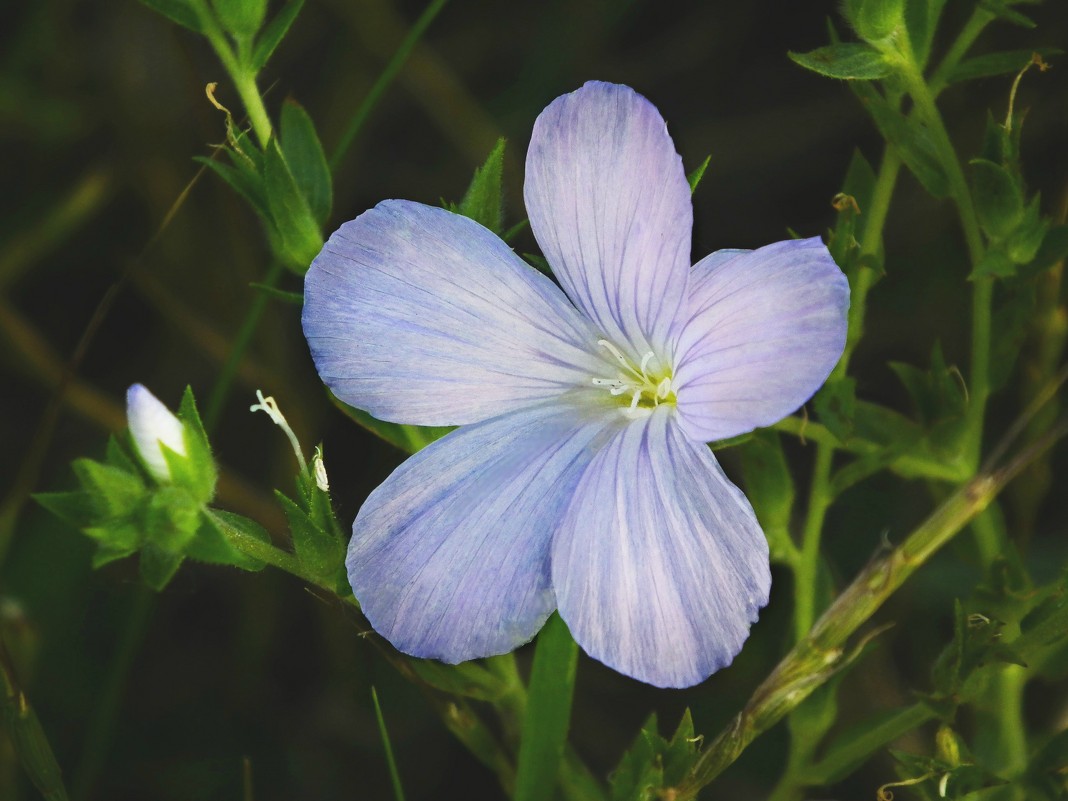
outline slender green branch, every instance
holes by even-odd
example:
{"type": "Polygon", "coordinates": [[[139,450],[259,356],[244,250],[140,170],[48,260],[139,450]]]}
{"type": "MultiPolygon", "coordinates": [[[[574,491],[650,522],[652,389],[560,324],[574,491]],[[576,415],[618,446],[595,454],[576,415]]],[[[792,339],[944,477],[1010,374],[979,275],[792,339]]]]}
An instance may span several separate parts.
{"type": "Polygon", "coordinates": [[[361,103],[352,117],[330,159],[330,167],[332,172],[336,170],[375,106],[382,95],[392,82],[425,31],[444,6],[448,0],[431,0],[397,48],[390,60],[361,103]]]}
{"type": "Polygon", "coordinates": [[[795,574],[795,639],[799,641],[807,634],[815,618],[821,534],[826,513],[833,499],[830,492],[829,479],[834,450],[831,445],[817,445],[816,460],[800,550],[800,557],[795,574]]]}
{"type": "Polygon", "coordinates": [[[980,4],[979,3],[957,37],[947,51],[942,61],[933,73],[929,83],[932,94],[936,97],[947,87],[949,75],[964,57],[985,27],[997,17],[980,4]]]}

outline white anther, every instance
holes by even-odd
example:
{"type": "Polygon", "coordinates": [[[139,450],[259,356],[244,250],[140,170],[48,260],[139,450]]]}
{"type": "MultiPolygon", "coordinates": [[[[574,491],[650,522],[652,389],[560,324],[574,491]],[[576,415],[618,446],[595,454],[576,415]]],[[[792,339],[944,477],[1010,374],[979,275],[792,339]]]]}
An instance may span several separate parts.
{"type": "Polygon", "coordinates": [[[656,397],[661,400],[666,399],[670,394],[672,387],[672,382],[670,377],[664,377],[657,386],[656,397]]]}
{"type": "Polygon", "coordinates": [[[623,353],[609,341],[604,339],[598,340],[598,344],[610,352],[620,363],[623,367],[633,371],[623,353]]]}
{"type": "Polygon", "coordinates": [[[631,403],[629,408],[633,412],[637,407],[643,390],[639,387],[634,390],[631,403]]]}
{"type": "Polygon", "coordinates": [[[648,351],[643,357],[640,366],[640,371],[644,380],[649,380],[649,377],[647,373],[647,368],[650,362],[654,357],[653,351],[648,351]]]}
{"type": "Polygon", "coordinates": [[[314,478],[319,489],[325,493],[329,491],[329,482],[326,470],[321,447],[317,446],[314,453],[312,462],[314,478]]]}

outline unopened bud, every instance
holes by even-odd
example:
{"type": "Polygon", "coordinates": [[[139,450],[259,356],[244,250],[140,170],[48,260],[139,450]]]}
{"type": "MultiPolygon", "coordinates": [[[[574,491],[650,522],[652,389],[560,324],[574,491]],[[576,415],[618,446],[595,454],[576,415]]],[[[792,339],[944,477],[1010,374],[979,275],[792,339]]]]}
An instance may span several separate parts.
{"type": "Polygon", "coordinates": [[[179,419],[142,384],[134,384],[127,390],[127,416],[130,432],[139,455],[151,475],[159,481],[165,483],[172,481],[171,470],[164,456],[162,445],[183,456],[187,455],[184,437],[184,427],[179,419]]]}

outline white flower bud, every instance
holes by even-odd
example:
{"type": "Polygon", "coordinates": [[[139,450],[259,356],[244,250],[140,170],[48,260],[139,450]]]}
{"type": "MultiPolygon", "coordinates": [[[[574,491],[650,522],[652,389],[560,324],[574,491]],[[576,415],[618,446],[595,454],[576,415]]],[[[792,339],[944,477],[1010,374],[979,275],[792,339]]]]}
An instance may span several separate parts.
{"type": "Polygon", "coordinates": [[[142,384],[134,384],[127,390],[127,415],[129,428],[136,448],[150,474],[161,482],[171,482],[172,476],[160,445],[166,446],[181,455],[186,455],[183,423],[142,384]]]}

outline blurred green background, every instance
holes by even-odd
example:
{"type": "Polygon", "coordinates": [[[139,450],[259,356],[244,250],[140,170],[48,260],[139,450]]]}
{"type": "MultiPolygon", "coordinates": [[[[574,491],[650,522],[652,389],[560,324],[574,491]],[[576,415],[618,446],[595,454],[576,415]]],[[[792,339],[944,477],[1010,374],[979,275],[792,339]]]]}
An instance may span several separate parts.
{"type": "MultiPolygon", "coordinates": [[[[224,139],[223,115],[205,100],[204,84],[218,79],[217,98],[237,113],[240,103],[205,43],[137,3],[46,0],[0,7],[0,422],[3,527],[0,531],[0,625],[15,667],[41,718],[76,799],[240,799],[246,759],[256,799],[388,798],[388,776],[369,695],[377,686],[409,799],[501,797],[493,777],[450,738],[426,695],[386,664],[352,612],[271,571],[252,575],[189,563],[159,597],[139,585],[134,559],[90,571],[90,542],[24,498],[27,491],[70,487],[70,459],[102,453],[107,432],[124,426],[123,392],[139,380],[174,408],[186,383],[206,401],[270,262],[259,224],[240,198],[191,160],[224,139]],[[101,302],[111,296],[50,428],[48,411],[61,375],[101,302]]],[[[522,220],[522,164],[531,124],[548,101],[592,78],[629,83],[661,108],[688,169],[712,157],[695,199],[694,258],[721,247],[752,247],[786,237],[787,226],[805,236],[826,232],[836,214],[830,205],[855,146],[876,162],[883,146],[848,87],[801,70],[785,54],[824,45],[835,2],[499,2],[451,0],[376,108],[335,176],[335,226],[385,198],[456,201],[499,135],[507,136],[508,219],[522,220]]],[[[219,504],[254,517],[281,536],[286,531],[269,490],[290,487],[294,466],[288,444],[266,417],[247,413],[257,388],[275,396],[307,448],[323,440],[337,515],[347,526],[365,496],[402,460],[402,454],[359,429],[329,405],[309,359],[295,306],[271,300],[212,439],[225,473],[219,504]]],[[[925,365],[933,340],[941,340],[950,364],[966,362],[968,307],[965,260],[954,214],[903,176],[886,233],[887,276],[872,293],[869,331],[854,362],[861,396],[907,411],[906,395],[885,365],[889,359],[925,365]]],[[[315,119],[328,153],[423,6],[387,0],[310,0],[260,81],[273,113],[287,96],[299,100],[315,119]]],[[[573,745],[602,776],[611,769],[650,710],[670,729],[688,704],[700,733],[715,734],[774,664],[789,638],[789,586],[782,581],[737,663],[691,692],[655,691],[581,658],[573,722],[573,745]]],[[[904,621],[842,686],[844,721],[891,707],[926,685],[928,668],[950,635],[952,600],[978,578],[962,548],[951,548],[923,570],[878,618],[904,621]]],[[[883,475],[851,489],[832,512],[825,541],[835,575],[848,580],[886,537],[894,542],[931,508],[925,487],[883,475]]],[[[1016,104],[1030,108],[1023,135],[1024,174],[1054,211],[1064,204],[1068,163],[1068,70],[1054,58],[1054,70],[1025,77],[1016,104]]],[[[1003,76],[945,92],[941,106],[964,157],[977,153],[987,111],[1003,117],[1012,78],[1003,76]]],[[[773,783],[785,752],[781,728],[759,741],[708,796],[759,799],[773,783]]],[[[1038,30],[994,26],[976,51],[1068,43],[1068,5],[1052,1],[1030,10],[1038,30]]],[[[1065,559],[1066,500],[1055,492],[1038,520],[1030,562],[1052,568],[1065,559]]],[[[34,798],[5,739],[0,734],[0,799],[34,798]]],[[[1039,723],[1065,711],[1066,692],[1039,682],[1028,697],[1028,711],[1039,723]]],[[[839,788],[841,798],[866,798],[892,771],[877,761],[839,788]]],[[[1012,380],[993,408],[990,432],[1004,430],[1014,398],[1012,380]]],[[[812,456],[795,440],[789,453],[802,485],[812,456]]],[[[972,3],[950,0],[945,17],[953,29],[972,3]]],[[[721,455],[729,474],[739,476],[729,451],[721,455]]],[[[283,288],[299,292],[300,280],[287,275],[283,288]]],[[[516,249],[536,250],[528,232],[516,249]]]]}

